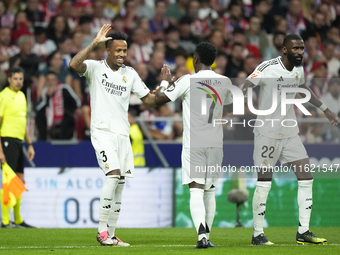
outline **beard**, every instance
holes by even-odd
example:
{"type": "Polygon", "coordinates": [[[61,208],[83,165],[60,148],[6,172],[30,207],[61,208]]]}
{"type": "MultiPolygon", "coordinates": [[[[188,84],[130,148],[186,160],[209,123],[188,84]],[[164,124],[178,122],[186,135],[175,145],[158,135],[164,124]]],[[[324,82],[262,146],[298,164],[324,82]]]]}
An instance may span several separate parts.
{"type": "Polygon", "coordinates": [[[293,66],[297,67],[302,65],[302,61],[303,59],[301,55],[301,60],[297,60],[296,57],[292,56],[294,55],[288,54],[287,53],[287,58],[288,60],[293,66]]]}

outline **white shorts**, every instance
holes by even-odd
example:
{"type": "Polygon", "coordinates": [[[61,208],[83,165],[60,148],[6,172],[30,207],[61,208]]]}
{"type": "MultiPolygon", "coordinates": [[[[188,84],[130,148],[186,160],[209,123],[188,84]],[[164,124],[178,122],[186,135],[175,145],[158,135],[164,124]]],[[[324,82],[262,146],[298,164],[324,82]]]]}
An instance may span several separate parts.
{"type": "Polygon", "coordinates": [[[91,137],[91,141],[94,148],[99,166],[104,172],[106,174],[113,170],[120,169],[121,176],[130,177],[134,177],[134,159],[130,141],[130,138],[127,136],[118,134],[105,130],[100,129],[92,128],[91,137]]]}
{"type": "Polygon", "coordinates": [[[205,185],[204,189],[206,190],[210,189],[212,185],[216,187],[217,185],[220,172],[216,171],[212,172],[207,170],[211,167],[221,166],[223,157],[223,149],[218,147],[198,148],[182,148],[182,184],[187,185],[194,182],[205,185]]]}
{"type": "Polygon", "coordinates": [[[262,166],[275,166],[276,162],[279,160],[282,165],[299,160],[304,159],[309,157],[304,146],[299,136],[297,135],[289,138],[281,139],[277,139],[264,136],[259,134],[255,136],[253,157],[254,161],[254,165],[259,167],[262,166]]]}

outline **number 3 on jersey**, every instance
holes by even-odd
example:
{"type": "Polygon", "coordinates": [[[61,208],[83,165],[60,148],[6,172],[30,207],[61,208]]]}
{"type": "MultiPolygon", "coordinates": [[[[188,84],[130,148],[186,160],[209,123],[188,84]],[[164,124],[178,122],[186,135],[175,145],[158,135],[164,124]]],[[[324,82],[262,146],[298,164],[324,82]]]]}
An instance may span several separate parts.
{"type": "Polygon", "coordinates": [[[100,154],[102,154],[104,164],[107,160],[107,156],[105,155],[105,151],[101,151],[100,154]]]}

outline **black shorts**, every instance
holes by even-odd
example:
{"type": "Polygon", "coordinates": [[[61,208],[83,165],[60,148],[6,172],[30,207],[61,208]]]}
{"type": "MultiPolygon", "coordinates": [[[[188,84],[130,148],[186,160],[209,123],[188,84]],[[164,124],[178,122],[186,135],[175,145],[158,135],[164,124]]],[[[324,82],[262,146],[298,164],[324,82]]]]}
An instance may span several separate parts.
{"type": "Polygon", "coordinates": [[[4,154],[7,162],[14,172],[19,173],[23,173],[24,167],[24,159],[23,146],[23,142],[20,140],[16,138],[6,137],[1,137],[1,141],[4,154]]]}

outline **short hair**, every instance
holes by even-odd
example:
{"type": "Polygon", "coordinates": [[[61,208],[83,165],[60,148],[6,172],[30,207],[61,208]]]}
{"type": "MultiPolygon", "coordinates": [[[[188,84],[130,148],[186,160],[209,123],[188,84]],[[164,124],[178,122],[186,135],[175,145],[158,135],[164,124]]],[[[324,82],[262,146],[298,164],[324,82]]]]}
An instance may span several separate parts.
{"type": "Polygon", "coordinates": [[[45,28],[40,26],[36,26],[35,28],[34,26],[34,35],[36,36],[46,33],[46,29],[45,28]]]}
{"type": "Polygon", "coordinates": [[[45,77],[48,77],[46,76],[53,74],[51,75],[55,75],[58,79],[58,74],[55,72],[51,70],[50,70],[46,73],[45,77]]]}
{"type": "Polygon", "coordinates": [[[105,47],[107,48],[112,44],[114,40],[122,40],[126,41],[127,40],[127,36],[124,32],[118,31],[117,32],[111,33],[106,36],[107,37],[111,37],[112,39],[106,41],[105,43],[105,47]]]}
{"type": "Polygon", "coordinates": [[[195,53],[197,54],[199,58],[201,63],[207,66],[211,66],[214,62],[216,58],[217,54],[217,50],[215,46],[212,43],[208,42],[202,42],[197,45],[195,53]]]}
{"type": "Polygon", "coordinates": [[[12,77],[14,75],[12,74],[19,73],[23,73],[24,75],[24,70],[23,68],[19,66],[15,66],[15,67],[10,68],[7,75],[8,77],[12,77]]]}
{"type": "Polygon", "coordinates": [[[235,28],[232,33],[233,37],[234,36],[238,34],[240,34],[246,36],[245,33],[245,31],[241,28],[235,28]]]}
{"type": "Polygon", "coordinates": [[[285,36],[283,43],[283,46],[287,46],[287,45],[290,41],[297,40],[303,40],[301,36],[297,34],[287,34],[289,35],[285,36]]]}
{"type": "Polygon", "coordinates": [[[91,23],[92,22],[92,18],[88,16],[84,15],[85,16],[82,16],[79,18],[78,25],[82,25],[87,23],[91,23]]]}
{"type": "Polygon", "coordinates": [[[29,35],[23,35],[19,37],[17,41],[17,44],[19,47],[23,45],[23,44],[26,40],[30,40],[32,43],[32,37],[29,35]]]}
{"type": "Polygon", "coordinates": [[[179,32],[178,28],[176,26],[172,25],[168,26],[168,27],[164,29],[164,34],[167,35],[173,32],[179,32]]]}
{"type": "Polygon", "coordinates": [[[67,40],[69,39],[72,40],[72,39],[69,35],[65,35],[63,36],[58,40],[57,41],[58,44],[62,44],[63,43],[67,40]]]}
{"type": "Polygon", "coordinates": [[[238,42],[234,42],[231,46],[231,49],[235,48],[233,47],[239,46],[243,48],[244,47],[242,43],[238,42]]]}

